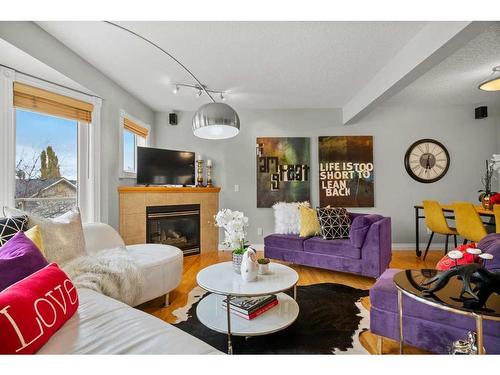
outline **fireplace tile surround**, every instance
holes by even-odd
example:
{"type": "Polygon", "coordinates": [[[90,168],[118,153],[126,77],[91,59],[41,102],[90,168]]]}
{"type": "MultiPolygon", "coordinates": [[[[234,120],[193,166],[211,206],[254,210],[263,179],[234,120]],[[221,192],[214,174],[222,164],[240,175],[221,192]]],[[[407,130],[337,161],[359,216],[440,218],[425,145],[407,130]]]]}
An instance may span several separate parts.
{"type": "Polygon", "coordinates": [[[219,231],[215,224],[214,218],[219,208],[219,196],[220,188],[216,187],[210,188],[182,187],[148,186],[121,186],[118,189],[119,199],[120,233],[127,245],[147,242],[147,207],[159,206],[182,205],[199,205],[200,209],[200,236],[201,252],[204,253],[218,250],[218,235],[219,231]]]}

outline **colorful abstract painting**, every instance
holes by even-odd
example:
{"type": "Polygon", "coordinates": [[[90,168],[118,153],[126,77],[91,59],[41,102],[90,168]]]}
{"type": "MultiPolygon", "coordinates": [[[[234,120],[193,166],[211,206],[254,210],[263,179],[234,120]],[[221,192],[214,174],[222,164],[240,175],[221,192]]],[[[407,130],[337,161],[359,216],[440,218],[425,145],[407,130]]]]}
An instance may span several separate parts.
{"type": "Polygon", "coordinates": [[[319,175],[320,205],[324,207],[329,205],[335,207],[374,207],[374,175],[373,152],[373,136],[326,136],[319,138],[319,175]]]}
{"type": "Polygon", "coordinates": [[[260,208],[272,207],[273,204],[280,201],[288,202],[305,201],[310,201],[310,138],[302,137],[288,137],[284,138],[276,137],[260,137],[256,139],[257,162],[257,207],[260,208]]]}

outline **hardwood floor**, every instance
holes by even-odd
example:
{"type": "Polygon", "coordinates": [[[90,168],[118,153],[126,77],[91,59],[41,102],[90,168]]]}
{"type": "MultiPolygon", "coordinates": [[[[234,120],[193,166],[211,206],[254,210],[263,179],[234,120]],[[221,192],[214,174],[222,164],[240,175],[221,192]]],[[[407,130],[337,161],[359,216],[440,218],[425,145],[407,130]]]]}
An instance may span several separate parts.
{"type": "MultiPolygon", "coordinates": [[[[196,278],[198,271],[212,264],[231,260],[231,253],[221,251],[184,257],[184,264],[183,277],[180,286],[170,293],[170,305],[162,308],[163,297],[137,307],[169,323],[175,323],[175,318],[171,313],[176,309],[186,305],[188,293],[197,285],[196,278]]],[[[305,285],[328,282],[343,284],[362,289],[369,289],[373,284],[375,280],[371,278],[299,265],[290,265],[299,273],[299,285],[305,285]]],[[[414,251],[394,250],[390,268],[414,269],[423,268],[434,268],[436,263],[443,255],[443,250],[430,251],[425,261],[417,258],[414,251]]],[[[369,332],[363,332],[360,338],[362,344],[372,354],[377,354],[377,336],[369,332]]],[[[384,339],[383,354],[397,354],[399,346],[396,341],[384,339]]],[[[427,352],[418,349],[405,346],[405,354],[422,354],[427,352]]],[[[367,296],[362,302],[367,309],[371,306],[367,296]]]]}

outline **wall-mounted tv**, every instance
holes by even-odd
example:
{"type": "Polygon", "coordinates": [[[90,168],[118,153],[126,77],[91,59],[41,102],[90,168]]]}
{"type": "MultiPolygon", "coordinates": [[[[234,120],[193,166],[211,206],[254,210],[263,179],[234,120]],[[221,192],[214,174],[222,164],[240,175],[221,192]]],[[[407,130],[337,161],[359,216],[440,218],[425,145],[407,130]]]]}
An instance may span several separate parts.
{"type": "Polygon", "coordinates": [[[181,151],[144,147],[137,147],[137,184],[156,185],[195,185],[195,156],[194,152],[181,151]]]}

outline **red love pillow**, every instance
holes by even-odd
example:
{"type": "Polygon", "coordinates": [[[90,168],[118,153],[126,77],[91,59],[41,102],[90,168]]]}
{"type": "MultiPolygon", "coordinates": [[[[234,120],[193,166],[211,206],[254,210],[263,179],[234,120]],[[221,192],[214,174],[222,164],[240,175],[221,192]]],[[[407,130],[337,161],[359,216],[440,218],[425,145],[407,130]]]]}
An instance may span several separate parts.
{"type": "Polygon", "coordinates": [[[461,265],[474,263],[475,259],[474,255],[467,253],[467,248],[476,248],[476,244],[474,242],[464,245],[460,245],[455,249],[463,253],[463,257],[459,259],[455,263],[455,260],[450,258],[446,254],[437,264],[435,269],[443,271],[447,270],[456,265],[461,265]]]}
{"type": "Polygon", "coordinates": [[[37,352],[62,325],[76,312],[79,304],[77,290],[69,278],[56,264],[53,263],[10,286],[0,293],[0,354],[31,354],[37,352]]]}

